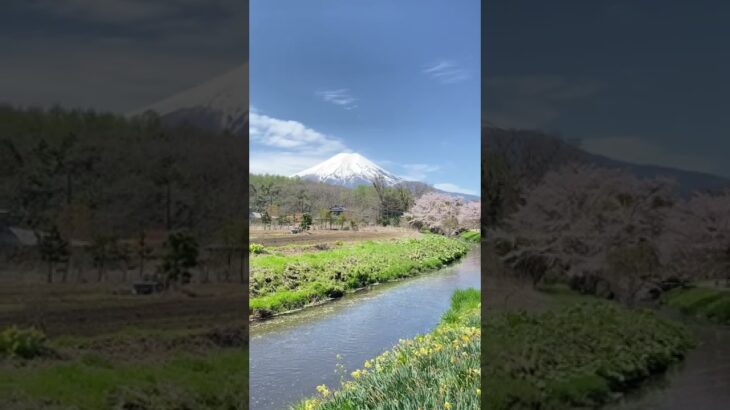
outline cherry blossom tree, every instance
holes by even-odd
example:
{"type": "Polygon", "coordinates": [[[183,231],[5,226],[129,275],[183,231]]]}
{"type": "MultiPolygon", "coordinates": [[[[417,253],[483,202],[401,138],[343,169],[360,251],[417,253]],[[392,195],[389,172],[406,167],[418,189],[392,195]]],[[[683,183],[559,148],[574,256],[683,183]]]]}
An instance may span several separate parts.
{"type": "Polygon", "coordinates": [[[503,244],[502,259],[518,271],[530,276],[536,285],[547,273],[556,272],[577,281],[589,281],[592,287],[601,282],[609,287],[609,292],[631,302],[642,287],[655,277],[658,270],[656,243],[663,231],[666,213],[672,204],[673,185],[670,181],[661,179],[639,179],[621,170],[612,170],[577,164],[570,164],[556,171],[548,171],[541,183],[525,193],[523,205],[509,217],[504,230],[494,232],[492,236],[503,244]]]}
{"type": "Polygon", "coordinates": [[[730,188],[718,193],[698,193],[685,202],[678,204],[670,215],[662,251],[664,261],[668,268],[678,274],[685,275],[695,278],[725,278],[726,284],[730,284],[730,188]]]}
{"type": "Polygon", "coordinates": [[[444,233],[449,231],[458,227],[458,218],[460,211],[464,204],[464,200],[459,197],[453,197],[445,194],[434,192],[430,192],[421,196],[404,216],[407,222],[412,226],[418,229],[428,229],[434,232],[444,233]]]}
{"type": "Polygon", "coordinates": [[[481,215],[481,201],[471,201],[467,202],[460,208],[458,218],[460,227],[468,229],[476,229],[480,227],[481,215]]]}

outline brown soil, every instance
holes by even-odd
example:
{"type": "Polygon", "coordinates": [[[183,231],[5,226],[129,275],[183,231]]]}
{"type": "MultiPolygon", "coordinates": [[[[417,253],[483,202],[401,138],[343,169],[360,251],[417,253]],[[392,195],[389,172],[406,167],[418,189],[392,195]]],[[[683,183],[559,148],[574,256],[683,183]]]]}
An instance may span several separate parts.
{"type": "Polygon", "coordinates": [[[280,230],[252,230],[250,233],[250,242],[255,243],[259,243],[265,246],[281,246],[293,244],[300,245],[323,243],[333,243],[338,241],[347,242],[373,240],[379,240],[403,238],[416,237],[420,235],[417,231],[405,229],[384,229],[378,230],[374,229],[355,231],[325,230],[316,230],[304,232],[297,234],[292,234],[288,231],[280,230]]]}
{"type": "Polygon", "coordinates": [[[245,305],[247,290],[245,285],[231,283],[223,285],[189,285],[185,291],[172,291],[151,295],[140,295],[120,294],[119,288],[107,288],[90,285],[16,285],[2,284],[0,294],[0,329],[13,324],[21,326],[36,326],[50,336],[67,335],[90,336],[116,332],[129,327],[157,329],[174,329],[209,328],[228,325],[249,316],[245,305]]]}

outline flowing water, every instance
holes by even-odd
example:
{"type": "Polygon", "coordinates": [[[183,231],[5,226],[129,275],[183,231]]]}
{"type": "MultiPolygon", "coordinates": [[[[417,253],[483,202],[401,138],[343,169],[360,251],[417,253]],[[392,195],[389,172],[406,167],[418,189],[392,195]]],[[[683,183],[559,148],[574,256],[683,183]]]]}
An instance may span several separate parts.
{"type": "Polygon", "coordinates": [[[250,326],[250,409],[255,410],[284,409],[306,397],[316,395],[316,385],[325,384],[331,388],[339,387],[340,375],[335,372],[338,363],[343,365],[348,373],[362,367],[364,362],[393,347],[398,341],[431,331],[438,323],[443,313],[449,308],[451,295],[456,288],[480,287],[480,251],[477,246],[461,261],[440,271],[393,283],[376,286],[370,290],[345,297],[335,302],[250,326]]]}
{"type": "Polygon", "coordinates": [[[698,323],[697,319],[683,317],[673,312],[666,312],[671,319],[684,322],[694,334],[698,343],[697,347],[691,351],[683,361],[669,369],[667,373],[654,379],[635,392],[627,394],[624,399],[608,408],[612,410],[641,410],[645,409],[674,410],[694,409],[699,410],[713,410],[730,409],[730,326],[705,323],[698,323]]]}

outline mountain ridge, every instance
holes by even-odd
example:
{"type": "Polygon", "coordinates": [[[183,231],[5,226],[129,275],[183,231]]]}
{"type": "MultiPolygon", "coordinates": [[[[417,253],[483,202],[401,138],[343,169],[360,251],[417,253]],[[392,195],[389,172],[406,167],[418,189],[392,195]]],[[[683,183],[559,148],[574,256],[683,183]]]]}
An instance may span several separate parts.
{"type": "Polygon", "coordinates": [[[454,197],[460,197],[467,201],[479,200],[478,196],[455,192],[450,192],[437,189],[430,185],[419,181],[408,181],[386,170],[360,154],[349,153],[339,153],[316,165],[291,175],[291,177],[297,177],[308,180],[351,188],[361,185],[370,185],[378,178],[382,178],[386,185],[391,187],[402,186],[413,192],[434,191],[454,197]]]}
{"type": "Polygon", "coordinates": [[[130,117],[151,110],[158,114],[163,124],[172,125],[189,124],[200,128],[221,131],[226,130],[235,134],[242,135],[248,128],[249,109],[248,104],[248,63],[239,66],[219,76],[154,103],[129,113],[130,117]]]}

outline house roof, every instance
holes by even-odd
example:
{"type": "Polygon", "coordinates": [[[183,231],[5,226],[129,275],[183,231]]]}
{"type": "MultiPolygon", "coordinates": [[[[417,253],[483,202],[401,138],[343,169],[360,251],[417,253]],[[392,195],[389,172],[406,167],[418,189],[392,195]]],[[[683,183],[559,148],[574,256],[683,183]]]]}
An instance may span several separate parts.
{"type": "MultiPolygon", "coordinates": [[[[34,246],[38,244],[38,239],[35,234],[33,230],[23,228],[13,227],[8,227],[8,231],[10,231],[17,239],[19,244],[26,246],[34,246]]],[[[43,235],[43,233],[40,234],[43,235]]]]}

